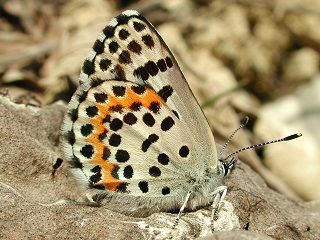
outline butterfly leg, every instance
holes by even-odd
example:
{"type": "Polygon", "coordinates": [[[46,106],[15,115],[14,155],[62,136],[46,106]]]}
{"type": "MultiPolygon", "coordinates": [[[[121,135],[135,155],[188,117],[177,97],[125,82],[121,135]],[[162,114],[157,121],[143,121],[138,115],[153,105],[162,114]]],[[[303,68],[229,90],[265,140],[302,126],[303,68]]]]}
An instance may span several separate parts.
{"type": "Polygon", "coordinates": [[[189,190],[185,198],[183,205],[182,205],[176,218],[172,228],[174,229],[177,225],[185,208],[187,205],[187,204],[192,192],[193,191],[189,190]]]}
{"type": "Polygon", "coordinates": [[[215,195],[212,205],[211,223],[211,228],[213,232],[214,230],[214,220],[215,222],[218,218],[218,213],[222,206],[223,202],[224,199],[227,193],[227,186],[220,186],[216,188],[215,191],[210,194],[211,195],[215,195]]]}
{"type": "Polygon", "coordinates": [[[52,172],[51,174],[53,179],[55,176],[57,171],[61,168],[63,161],[63,159],[59,158],[57,158],[55,163],[52,167],[52,172]]]}

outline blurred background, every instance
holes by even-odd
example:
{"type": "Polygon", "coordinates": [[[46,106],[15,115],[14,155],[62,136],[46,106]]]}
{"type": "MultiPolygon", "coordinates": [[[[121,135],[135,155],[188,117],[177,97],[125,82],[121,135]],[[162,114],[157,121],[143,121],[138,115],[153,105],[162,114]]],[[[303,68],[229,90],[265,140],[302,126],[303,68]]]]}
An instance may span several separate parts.
{"type": "Polygon", "coordinates": [[[83,61],[100,32],[110,19],[126,9],[134,9],[140,12],[155,26],[175,55],[196,97],[203,108],[218,144],[223,144],[231,132],[236,129],[244,116],[250,116],[250,121],[246,128],[238,133],[228,148],[230,152],[249,145],[280,138],[300,131],[304,136],[295,140],[241,153],[238,157],[248,164],[265,179],[269,186],[293,199],[311,201],[320,199],[320,127],[320,86],[319,63],[320,39],[320,0],[186,0],[130,0],[126,1],[106,0],[72,0],[68,1],[8,0],[0,3],[0,91],[2,95],[9,95],[13,102],[40,107],[58,101],[68,102],[78,85],[78,78],[83,61]]]}

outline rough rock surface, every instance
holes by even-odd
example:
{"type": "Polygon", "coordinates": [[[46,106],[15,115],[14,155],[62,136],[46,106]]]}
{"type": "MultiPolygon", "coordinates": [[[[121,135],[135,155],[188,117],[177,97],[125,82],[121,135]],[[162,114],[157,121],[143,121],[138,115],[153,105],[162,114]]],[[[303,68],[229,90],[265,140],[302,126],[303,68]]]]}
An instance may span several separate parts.
{"type": "Polygon", "coordinates": [[[219,218],[215,225],[217,231],[210,233],[210,210],[206,208],[197,211],[184,214],[177,228],[172,231],[171,226],[175,218],[175,214],[167,213],[158,213],[145,218],[128,217],[103,208],[91,207],[79,204],[66,204],[59,200],[68,198],[81,201],[83,194],[79,191],[65,164],[52,176],[53,166],[59,156],[58,146],[59,138],[59,129],[65,109],[65,105],[57,103],[43,108],[13,103],[6,97],[0,97],[0,239],[144,239],[191,239],[199,237],[203,239],[268,239],[272,238],[281,239],[319,239],[320,233],[320,203],[306,203],[292,201],[268,188],[262,179],[244,164],[239,162],[236,168],[225,183],[230,188],[225,203],[219,214],[219,218]]]}

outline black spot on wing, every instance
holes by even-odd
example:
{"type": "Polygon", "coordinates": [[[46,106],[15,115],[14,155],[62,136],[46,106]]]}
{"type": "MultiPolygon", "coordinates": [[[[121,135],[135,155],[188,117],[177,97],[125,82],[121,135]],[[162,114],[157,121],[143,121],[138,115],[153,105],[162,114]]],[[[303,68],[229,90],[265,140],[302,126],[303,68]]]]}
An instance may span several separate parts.
{"type": "Polygon", "coordinates": [[[86,108],[86,113],[88,117],[95,117],[98,113],[98,108],[95,106],[90,106],[86,108]]]}
{"type": "Polygon", "coordinates": [[[141,46],[141,45],[134,40],[132,40],[128,45],[128,49],[132,52],[133,52],[137,54],[141,54],[142,47],[141,46]]]}
{"type": "Polygon", "coordinates": [[[133,103],[132,103],[130,107],[130,110],[135,111],[139,111],[142,105],[142,103],[137,101],[133,103]]]}
{"type": "Polygon", "coordinates": [[[92,172],[96,174],[91,175],[90,180],[92,183],[96,183],[100,181],[102,176],[101,172],[101,168],[100,166],[96,166],[92,168],[91,171],[92,172]]]}
{"type": "Polygon", "coordinates": [[[111,153],[109,148],[105,146],[103,149],[103,152],[102,159],[107,160],[108,160],[109,156],[110,158],[111,153]]]}
{"type": "Polygon", "coordinates": [[[121,113],[123,110],[123,106],[119,104],[109,107],[109,111],[113,112],[117,112],[121,113]]]}
{"type": "Polygon", "coordinates": [[[70,145],[74,145],[75,141],[76,141],[75,138],[75,134],[73,130],[69,130],[71,131],[68,131],[67,136],[68,142],[70,145]]]}
{"type": "Polygon", "coordinates": [[[52,174],[54,175],[57,169],[60,168],[63,162],[63,159],[59,158],[57,158],[53,166],[52,165],[53,170],[52,174]]]}
{"type": "Polygon", "coordinates": [[[136,94],[140,95],[144,93],[146,89],[144,86],[138,85],[132,85],[131,88],[136,94]]]}
{"type": "Polygon", "coordinates": [[[136,31],[139,32],[143,31],[146,27],[145,25],[139,22],[135,22],[137,21],[133,22],[133,26],[136,31]]]}
{"type": "Polygon", "coordinates": [[[143,121],[147,126],[151,127],[155,124],[155,120],[153,116],[151,116],[153,115],[149,113],[145,113],[143,116],[143,121]]]}
{"type": "Polygon", "coordinates": [[[83,66],[82,67],[82,72],[88,75],[92,75],[91,74],[95,73],[95,67],[94,62],[90,61],[86,59],[84,62],[83,66]]]}
{"type": "Polygon", "coordinates": [[[145,81],[149,78],[149,74],[147,70],[142,66],[138,67],[138,68],[134,70],[133,75],[137,77],[137,78],[141,78],[144,82],[145,81]]]}
{"type": "Polygon", "coordinates": [[[112,53],[116,53],[119,48],[119,44],[117,42],[113,41],[109,43],[109,52],[112,53]]]}
{"type": "Polygon", "coordinates": [[[122,97],[124,96],[126,92],[126,88],[123,86],[118,86],[116,85],[112,87],[112,90],[115,96],[118,97],[122,97]]]}
{"type": "Polygon", "coordinates": [[[190,151],[188,147],[185,145],[181,147],[179,151],[179,155],[184,158],[188,156],[190,151]]]}
{"type": "Polygon", "coordinates": [[[99,134],[98,138],[101,142],[102,141],[107,137],[108,130],[106,129],[105,128],[103,132],[99,134]]]}
{"type": "Polygon", "coordinates": [[[123,118],[123,120],[126,124],[131,125],[135,124],[137,122],[137,118],[133,113],[129,112],[130,113],[125,114],[123,118]]]}
{"type": "Polygon", "coordinates": [[[75,122],[78,118],[78,109],[71,109],[68,114],[72,122],[75,122]]]}
{"type": "Polygon", "coordinates": [[[115,28],[111,26],[106,26],[103,30],[103,32],[106,37],[107,38],[111,38],[113,37],[115,32],[115,28]]]}
{"type": "Polygon", "coordinates": [[[101,171],[101,167],[97,165],[98,166],[96,166],[89,170],[91,170],[91,172],[96,173],[101,171]]]}
{"type": "Polygon", "coordinates": [[[155,44],[152,37],[150,36],[152,35],[147,35],[149,34],[142,36],[142,40],[147,47],[151,49],[152,48],[153,48],[155,44]]]}
{"type": "Polygon", "coordinates": [[[115,78],[121,80],[126,79],[125,71],[124,70],[121,66],[122,65],[117,64],[114,69],[113,72],[115,74],[115,78]]]}
{"type": "Polygon", "coordinates": [[[159,136],[155,134],[150,134],[146,140],[144,140],[143,144],[142,142],[142,146],[141,148],[143,152],[146,152],[151,145],[152,144],[156,142],[157,142],[157,141],[159,138],[159,136]]]}
{"type": "Polygon", "coordinates": [[[120,145],[121,141],[121,136],[118,134],[114,133],[110,136],[109,140],[109,144],[112,146],[117,147],[120,145]]]}
{"type": "Polygon", "coordinates": [[[180,119],[178,114],[177,111],[173,110],[172,111],[178,119],[180,119]]]}
{"type": "Polygon", "coordinates": [[[114,178],[119,179],[119,172],[118,174],[120,167],[116,165],[114,165],[114,167],[111,172],[111,174],[114,178]]]}
{"type": "Polygon", "coordinates": [[[158,113],[160,109],[160,103],[155,101],[151,102],[151,104],[149,105],[149,109],[154,113],[158,113]]]}
{"type": "Polygon", "coordinates": [[[102,71],[107,71],[111,65],[111,63],[112,63],[110,59],[101,59],[99,65],[102,71]]]}
{"type": "Polygon", "coordinates": [[[146,181],[140,181],[138,184],[138,185],[140,189],[143,193],[147,193],[149,190],[148,186],[148,182],[146,181]]]}
{"type": "Polygon", "coordinates": [[[92,132],[94,128],[92,124],[86,124],[82,126],[81,127],[80,131],[83,136],[85,137],[89,136],[92,132]]]}
{"type": "Polygon", "coordinates": [[[91,158],[94,152],[93,146],[89,144],[87,144],[81,148],[80,152],[83,156],[87,158],[91,158]]]}
{"type": "Polygon", "coordinates": [[[163,165],[168,165],[169,161],[170,160],[168,155],[164,153],[160,153],[158,156],[158,162],[163,165]]]}
{"type": "Polygon", "coordinates": [[[168,68],[174,67],[173,66],[173,62],[171,58],[170,57],[166,57],[165,60],[166,63],[168,68]]]}
{"type": "Polygon", "coordinates": [[[93,49],[97,54],[100,54],[104,52],[104,43],[102,42],[98,39],[99,40],[96,40],[94,44],[93,49]]]}
{"type": "Polygon", "coordinates": [[[160,59],[157,61],[157,65],[159,69],[161,72],[165,72],[167,69],[166,63],[164,59],[160,59]]]}
{"type": "Polygon", "coordinates": [[[120,119],[116,118],[115,118],[111,121],[110,125],[110,129],[113,131],[117,131],[122,128],[123,124],[123,123],[120,119]]]}
{"type": "Polygon", "coordinates": [[[131,60],[129,51],[128,51],[125,50],[121,52],[119,56],[119,62],[122,64],[128,64],[132,62],[132,60],[131,60]]]}
{"type": "Polygon", "coordinates": [[[102,93],[97,92],[95,94],[94,92],[94,97],[96,101],[96,102],[101,103],[105,103],[108,97],[109,96],[105,93],[101,92],[102,93]]]}
{"type": "Polygon", "coordinates": [[[129,192],[127,190],[127,187],[129,184],[125,182],[121,183],[115,188],[120,192],[124,192],[123,193],[129,192]]]}
{"type": "Polygon", "coordinates": [[[167,85],[163,87],[158,91],[158,95],[166,102],[168,98],[172,95],[173,91],[173,88],[169,85],[167,85]]]}
{"type": "Polygon", "coordinates": [[[124,168],[123,173],[124,177],[127,179],[128,179],[132,178],[133,174],[133,169],[131,165],[128,165],[124,168]]]}
{"type": "Polygon", "coordinates": [[[126,40],[130,35],[130,34],[126,29],[122,29],[118,32],[120,33],[118,34],[120,39],[122,40],[126,40]]]}
{"type": "Polygon", "coordinates": [[[152,76],[156,76],[158,72],[158,68],[156,64],[154,64],[156,63],[152,61],[148,61],[145,65],[144,67],[148,73],[152,76]]]}
{"type": "Polygon", "coordinates": [[[78,99],[79,103],[80,103],[86,100],[88,93],[89,92],[85,91],[78,94],[78,99]]]}
{"type": "Polygon", "coordinates": [[[121,14],[117,16],[116,19],[118,23],[118,25],[120,25],[127,24],[130,18],[129,16],[122,14],[121,14]]]}
{"type": "Polygon", "coordinates": [[[163,187],[162,190],[162,194],[165,195],[171,194],[170,193],[170,188],[168,187],[163,187]]]}
{"type": "Polygon", "coordinates": [[[173,119],[171,119],[173,118],[169,116],[165,118],[161,123],[161,127],[162,131],[168,131],[175,123],[173,119]]]}
{"type": "Polygon", "coordinates": [[[118,149],[115,155],[116,160],[121,163],[126,162],[128,161],[130,157],[129,153],[125,150],[118,149]]]}
{"type": "Polygon", "coordinates": [[[103,123],[109,123],[111,118],[110,115],[106,115],[103,120],[103,123]]]}
{"type": "Polygon", "coordinates": [[[153,166],[149,168],[149,172],[150,176],[154,177],[158,177],[161,176],[161,171],[157,166],[153,166]]]}

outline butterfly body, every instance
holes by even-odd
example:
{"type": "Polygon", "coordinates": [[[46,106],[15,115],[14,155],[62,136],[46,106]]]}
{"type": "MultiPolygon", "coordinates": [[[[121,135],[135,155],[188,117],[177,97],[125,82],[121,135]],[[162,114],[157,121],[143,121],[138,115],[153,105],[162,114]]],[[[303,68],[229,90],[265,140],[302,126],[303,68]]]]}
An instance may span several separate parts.
{"type": "Polygon", "coordinates": [[[201,207],[210,205],[213,201],[213,196],[210,195],[222,182],[214,180],[212,178],[205,181],[201,181],[198,183],[191,184],[187,184],[183,185],[175,195],[171,195],[159,197],[135,196],[115,193],[110,191],[105,191],[105,192],[96,194],[93,199],[101,206],[104,206],[111,210],[132,216],[141,217],[149,216],[153,213],[159,212],[176,211],[180,209],[190,189],[192,191],[192,195],[190,198],[186,207],[189,210],[195,210],[201,207]]]}
{"type": "Polygon", "coordinates": [[[73,172],[79,183],[93,192],[92,199],[99,204],[116,211],[135,216],[144,216],[155,212],[179,209],[182,205],[187,194],[191,193],[186,206],[189,210],[210,204],[213,200],[212,192],[221,185],[225,174],[223,166],[217,157],[215,142],[205,117],[191,91],[171,52],[153,26],[136,11],[129,10],[124,12],[109,23],[98,38],[84,63],[80,77],[80,85],[68,105],[69,109],[62,127],[62,150],[65,157],[73,168],[73,172]]]}

